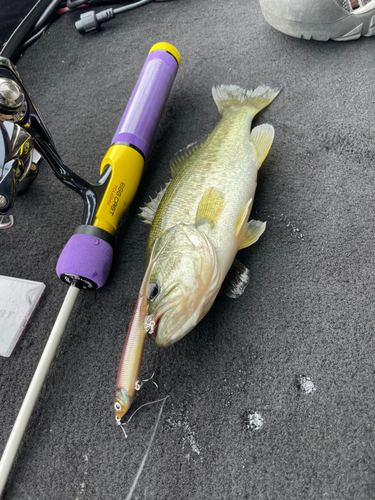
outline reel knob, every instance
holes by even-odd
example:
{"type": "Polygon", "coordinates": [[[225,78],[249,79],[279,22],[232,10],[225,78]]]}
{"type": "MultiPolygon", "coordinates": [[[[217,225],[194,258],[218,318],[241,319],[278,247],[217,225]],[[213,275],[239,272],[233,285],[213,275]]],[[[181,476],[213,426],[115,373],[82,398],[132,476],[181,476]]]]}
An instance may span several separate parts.
{"type": "Polygon", "coordinates": [[[19,121],[23,117],[26,106],[26,101],[25,96],[20,86],[14,81],[10,79],[6,78],[0,78],[0,119],[5,120],[15,121],[19,121]]]}

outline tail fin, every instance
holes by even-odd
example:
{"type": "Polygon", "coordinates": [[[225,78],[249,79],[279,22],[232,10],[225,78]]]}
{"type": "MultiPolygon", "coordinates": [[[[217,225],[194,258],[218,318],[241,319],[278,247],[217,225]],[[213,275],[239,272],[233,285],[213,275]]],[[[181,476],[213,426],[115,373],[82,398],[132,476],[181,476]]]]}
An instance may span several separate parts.
{"type": "Polygon", "coordinates": [[[212,89],[212,94],[221,116],[228,110],[231,110],[242,107],[248,107],[253,108],[256,114],[270,104],[277,96],[281,90],[281,86],[270,87],[262,85],[253,90],[245,90],[238,86],[232,85],[221,85],[212,89]]]}

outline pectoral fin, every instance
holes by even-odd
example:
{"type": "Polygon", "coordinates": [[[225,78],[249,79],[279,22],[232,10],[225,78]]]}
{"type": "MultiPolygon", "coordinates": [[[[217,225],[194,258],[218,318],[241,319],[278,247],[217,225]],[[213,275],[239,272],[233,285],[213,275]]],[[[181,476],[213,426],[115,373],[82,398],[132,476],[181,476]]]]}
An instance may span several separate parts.
{"type": "Polygon", "coordinates": [[[196,224],[197,228],[208,223],[212,227],[215,225],[224,207],[225,202],[223,194],[216,187],[212,187],[207,189],[203,195],[198,207],[196,215],[196,224]]]}
{"type": "Polygon", "coordinates": [[[267,124],[263,124],[253,128],[250,134],[250,141],[254,143],[258,160],[258,169],[259,169],[267,155],[272,144],[274,136],[274,129],[272,125],[267,124]]]}
{"type": "Polygon", "coordinates": [[[241,233],[239,250],[250,246],[256,242],[264,232],[266,228],[266,222],[263,222],[255,220],[250,220],[246,225],[241,233]]]}
{"type": "Polygon", "coordinates": [[[249,269],[236,259],[235,259],[223,283],[222,288],[223,292],[230,298],[237,298],[242,295],[246,288],[250,280],[250,273],[249,269]]]}

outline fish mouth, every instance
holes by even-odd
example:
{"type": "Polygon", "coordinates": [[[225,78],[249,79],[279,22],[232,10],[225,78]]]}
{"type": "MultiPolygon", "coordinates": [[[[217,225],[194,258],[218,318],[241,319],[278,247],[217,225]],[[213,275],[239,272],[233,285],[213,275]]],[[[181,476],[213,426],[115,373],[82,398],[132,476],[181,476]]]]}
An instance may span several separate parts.
{"type": "Polygon", "coordinates": [[[161,318],[159,324],[159,328],[155,335],[154,340],[157,346],[161,348],[165,348],[169,347],[175,343],[187,334],[196,325],[183,329],[186,324],[186,318],[182,317],[179,322],[178,320],[173,322],[173,329],[170,328],[172,319],[174,315],[174,311],[169,309],[161,318]],[[172,333],[164,334],[169,328],[172,333]]]}
{"type": "Polygon", "coordinates": [[[184,286],[180,285],[173,285],[167,290],[163,294],[154,308],[149,307],[148,314],[152,316],[152,320],[153,320],[155,324],[152,329],[149,333],[149,337],[153,340],[160,346],[164,346],[164,344],[162,345],[157,342],[159,326],[164,324],[168,321],[175,311],[176,306],[180,303],[184,294],[184,286]],[[174,291],[174,297],[170,296],[174,291]],[[177,289],[181,289],[176,292],[177,289]]]}
{"type": "Polygon", "coordinates": [[[155,325],[149,335],[152,340],[155,340],[158,333],[158,330],[160,323],[164,323],[166,319],[170,317],[174,311],[174,307],[178,304],[179,300],[175,299],[167,302],[157,309],[151,314],[155,325]]]}
{"type": "Polygon", "coordinates": [[[151,339],[155,341],[156,345],[161,348],[165,348],[169,347],[181,339],[195,327],[198,321],[200,308],[199,307],[189,313],[176,310],[177,300],[174,301],[169,303],[169,307],[164,307],[158,310],[156,315],[153,317],[155,324],[153,331],[150,335],[151,339]]]}

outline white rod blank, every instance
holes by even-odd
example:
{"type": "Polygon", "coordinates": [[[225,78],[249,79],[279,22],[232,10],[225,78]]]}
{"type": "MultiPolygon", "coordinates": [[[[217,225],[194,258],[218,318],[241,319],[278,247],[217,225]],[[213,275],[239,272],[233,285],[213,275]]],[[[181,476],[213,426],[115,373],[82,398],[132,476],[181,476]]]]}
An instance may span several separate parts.
{"type": "Polygon", "coordinates": [[[70,286],[53,328],[33,377],[26,395],[3,453],[0,463],[0,497],[4,489],[10,472],[27,426],[37,400],[50,367],[53,360],[80,289],[74,286],[70,286]]]}

